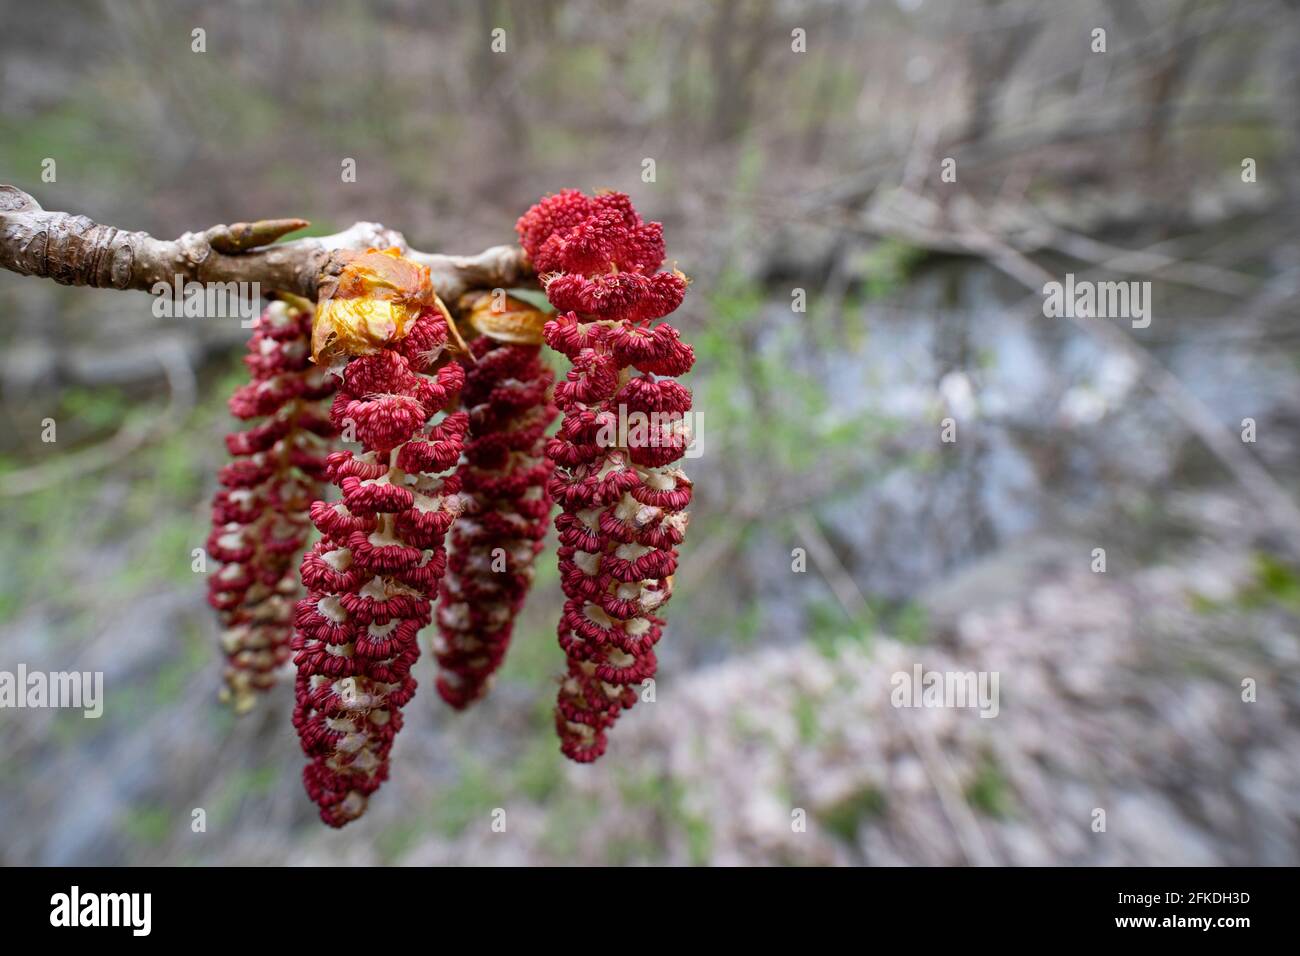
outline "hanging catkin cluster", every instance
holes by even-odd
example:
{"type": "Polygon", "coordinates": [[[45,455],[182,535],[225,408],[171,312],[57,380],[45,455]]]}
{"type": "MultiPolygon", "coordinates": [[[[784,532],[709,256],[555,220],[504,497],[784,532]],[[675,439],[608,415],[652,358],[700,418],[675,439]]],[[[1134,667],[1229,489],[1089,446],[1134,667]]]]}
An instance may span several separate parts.
{"type": "Polygon", "coordinates": [[[530,331],[511,326],[510,318],[540,314],[507,297],[497,308],[493,296],[482,293],[461,304],[470,328],[488,331],[472,341],[462,401],[470,422],[463,461],[457,472],[465,510],[453,526],[449,566],[437,615],[440,637],[435,648],[440,669],[437,687],[445,702],[463,710],[486,692],[489,680],[507,651],[516,617],[522,607],[534,575],[533,564],[549,526],[551,502],[547,486],[553,467],[545,455],[546,430],[558,413],[549,398],[555,375],[541,363],[540,345],[498,340],[492,333],[518,338],[530,331]]]}
{"type": "Polygon", "coordinates": [[[607,730],[655,675],[662,606],[670,597],[693,486],[677,464],[690,443],[691,393],[673,379],[692,368],[694,352],[662,318],[680,305],[687,283],[681,272],[665,271],[661,225],[642,221],[625,194],[584,195],[571,190],[545,198],[517,221],[521,242],[557,314],[551,317],[498,289],[470,292],[456,304],[469,344],[431,285],[430,271],[392,250],[353,255],[322,292],[314,317],[299,304],[274,303],[263,315],[248,349],[253,379],[230,402],[237,417],[262,421],[227,440],[235,460],[223,470],[209,549],[224,565],[211,582],[211,598],[227,625],[228,687],[241,709],[292,653],[297,672],[293,721],[305,753],[304,784],[326,824],[338,827],[358,818],[388,775],[391,749],[414,691],[419,632],[437,616],[437,692],[451,706],[462,710],[484,695],[507,650],[557,501],[560,582],[565,598],[557,633],[567,659],[554,717],[563,753],[575,761],[592,762],[605,751],[607,730]],[[322,536],[300,559],[301,598],[293,609],[292,563],[304,546],[310,523],[322,536]],[[558,385],[540,353],[543,342],[568,358],[570,369],[558,385]],[[322,478],[335,485],[338,500],[322,498],[322,478]],[[328,440],[337,434],[344,448],[329,452],[328,440]],[[546,433],[562,411],[558,433],[546,433]],[[320,404],[333,395],[327,418],[320,404]]]}
{"type": "Polygon", "coordinates": [[[655,613],[669,599],[692,491],[690,480],[675,464],[691,441],[684,416],[691,406],[690,392],[671,379],[690,370],[694,354],[668,323],[651,324],[680,306],[687,282],[679,272],[657,271],[665,256],[661,226],[641,221],[625,194],[610,193],[590,198],[572,189],[543,199],[518,221],[517,231],[559,315],[545,326],[545,343],[567,356],[573,365],[554,397],[564,416],[559,434],[548,442],[547,454],[558,466],[550,487],[563,512],[558,517],[560,582],[567,598],[557,632],[568,659],[568,671],[558,694],[556,724],[565,755],[581,763],[596,760],[606,749],[606,732],[656,671],[655,647],[665,622],[655,613]]]}
{"type": "Polygon", "coordinates": [[[310,363],[311,304],[272,301],[256,321],[245,359],[252,381],[238,389],[228,403],[233,416],[257,423],[225,437],[232,461],[221,469],[207,551],[221,566],[209,579],[209,600],[223,624],[222,645],[227,658],[222,696],[240,713],[252,708],[256,693],[275,685],[278,670],[289,660],[293,603],[298,593],[296,566],[310,530],[308,508],[320,496],[325,454],[333,431],[323,402],[334,392],[333,379],[310,363]]]}

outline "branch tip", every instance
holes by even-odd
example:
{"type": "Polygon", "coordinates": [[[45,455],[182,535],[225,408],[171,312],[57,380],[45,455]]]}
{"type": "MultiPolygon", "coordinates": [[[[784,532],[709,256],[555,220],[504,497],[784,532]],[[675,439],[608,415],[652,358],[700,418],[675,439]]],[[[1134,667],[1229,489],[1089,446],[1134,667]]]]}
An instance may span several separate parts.
{"type": "Polygon", "coordinates": [[[212,248],[220,252],[232,254],[243,252],[256,247],[269,244],[286,235],[311,225],[309,221],[296,218],[260,220],[254,222],[213,226],[206,234],[212,248]]]}

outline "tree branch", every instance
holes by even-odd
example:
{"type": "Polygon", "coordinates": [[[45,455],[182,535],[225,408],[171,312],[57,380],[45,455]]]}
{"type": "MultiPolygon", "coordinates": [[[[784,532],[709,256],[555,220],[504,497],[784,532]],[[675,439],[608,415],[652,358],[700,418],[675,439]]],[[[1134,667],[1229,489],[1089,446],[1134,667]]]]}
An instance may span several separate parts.
{"type": "Polygon", "coordinates": [[[521,247],[498,245],[471,256],[428,254],[409,249],[402,234],[375,223],[358,222],[342,233],[270,245],[281,236],[309,225],[304,219],[282,219],[214,226],[200,233],[187,233],[174,240],[159,240],[144,232],[128,232],[94,222],[86,217],[44,210],[31,196],[11,185],[0,185],[0,267],[20,274],[52,279],[60,284],[101,288],[150,290],[159,282],[171,285],[179,275],[184,282],[256,282],[267,289],[289,292],[314,300],[320,283],[338,274],[351,253],[369,248],[397,247],[410,258],[430,268],[434,289],[443,300],[452,303],[464,292],[474,288],[516,287],[534,282],[532,270],[521,247]]]}

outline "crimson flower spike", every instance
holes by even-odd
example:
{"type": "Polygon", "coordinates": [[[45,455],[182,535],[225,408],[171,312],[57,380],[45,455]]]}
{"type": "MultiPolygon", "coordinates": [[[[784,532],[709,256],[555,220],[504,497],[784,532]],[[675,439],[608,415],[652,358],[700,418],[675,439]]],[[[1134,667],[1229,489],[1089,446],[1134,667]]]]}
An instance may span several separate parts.
{"type": "Polygon", "coordinates": [[[545,314],[509,297],[479,292],[463,296],[458,306],[470,329],[479,335],[471,341],[462,401],[470,419],[470,433],[457,475],[466,509],[452,528],[449,566],[436,616],[440,634],[434,646],[441,672],[436,686],[441,697],[454,708],[462,710],[483,696],[507,651],[515,622],[532,582],[535,562],[550,523],[551,500],[547,488],[553,467],[545,455],[546,431],[558,413],[549,396],[555,375],[543,365],[539,351],[545,314]]]}
{"type": "Polygon", "coordinates": [[[338,503],[314,502],[310,516],[324,538],[303,557],[300,574],[309,594],[296,606],[294,646],[297,675],[294,725],[310,762],[303,770],[304,785],[328,825],[340,827],[363,814],[369,797],[388,776],[391,746],[402,725],[402,708],[413,696],[417,684],[410,672],[420,653],[416,635],[431,619],[431,607],[446,567],[445,534],[461,508],[456,475],[443,475],[459,461],[469,416],[455,409],[466,373],[447,349],[457,338],[444,307],[433,291],[428,269],[401,257],[396,250],[370,251],[349,263],[318,305],[313,331],[313,358],[342,380],[330,414],[344,441],[355,438],[362,450],[331,453],[325,472],[342,494],[338,503]]]}
{"type": "Polygon", "coordinates": [[[271,302],[256,321],[244,361],[251,373],[251,381],[237,390],[228,403],[233,416],[258,423],[225,437],[232,461],[222,468],[212,510],[212,530],[206,550],[222,566],[209,580],[209,603],[216,609],[223,626],[221,641],[227,658],[222,696],[240,714],[252,709],[258,692],[271,688],[289,658],[293,603],[299,594],[295,565],[303,550],[310,527],[308,512],[311,502],[320,497],[325,459],[334,430],[326,414],[326,401],[334,391],[334,381],[310,363],[309,349],[312,303],[292,297],[271,302]]]}
{"type": "Polygon", "coordinates": [[[656,613],[670,597],[692,491],[691,481],[676,464],[691,441],[684,417],[691,407],[691,393],[672,379],[690,370],[695,355],[670,324],[653,322],[678,308],[687,283],[681,272],[658,271],[665,257],[661,224],[643,222],[624,193],[608,193],[590,197],[572,189],[544,198],[520,218],[515,228],[558,314],[544,329],[545,342],[571,360],[567,380],[555,388],[555,401],[563,414],[562,426],[545,451],[556,467],[549,489],[563,511],[557,517],[561,585],[567,599],[557,632],[569,664],[557,697],[556,726],[564,754],[577,762],[593,762],[606,751],[608,731],[623,710],[635,704],[641,684],[656,674],[655,648],[665,623],[656,613]],[[620,424],[635,418],[647,426],[620,435],[620,424]]]}

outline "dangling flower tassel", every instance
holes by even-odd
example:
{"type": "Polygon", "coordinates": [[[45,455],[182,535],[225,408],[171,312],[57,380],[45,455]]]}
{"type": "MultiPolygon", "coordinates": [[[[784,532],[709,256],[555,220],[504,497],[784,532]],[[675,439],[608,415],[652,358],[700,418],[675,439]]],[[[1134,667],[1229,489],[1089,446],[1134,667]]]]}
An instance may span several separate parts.
{"type": "Polygon", "coordinates": [[[391,746],[402,725],[401,709],[411,698],[417,686],[409,671],[419,656],[417,633],[431,621],[431,608],[447,563],[443,537],[461,508],[456,476],[438,477],[459,461],[469,417],[462,411],[431,421],[454,407],[466,377],[460,363],[448,359],[447,346],[455,332],[432,288],[428,269],[389,252],[369,251],[345,267],[332,294],[321,299],[313,329],[313,357],[342,379],[330,416],[346,442],[353,434],[364,450],[335,452],[328,457],[327,476],[342,492],[341,502],[312,504],[311,518],[324,537],[302,560],[301,578],[309,593],[296,607],[293,647],[298,671],[294,724],[310,763],[304,770],[304,785],[328,825],[340,827],[363,814],[369,797],[388,776],[391,746]]]}
{"type": "Polygon", "coordinates": [[[670,324],[649,324],[676,309],[685,293],[686,278],[677,272],[657,271],[664,257],[661,225],[642,221],[625,194],[611,193],[592,197],[571,189],[544,199],[521,217],[516,228],[553,305],[562,313],[544,326],[545,342],[569,358],[573,366],[554,394],[564,418],[558,435],[547,443],[547,454],[557,466],[549,488],[563,510],[557,519],[561,584],[567,599],[557,633],[569,665],[558,695],[556,725],[564,754],[577,762],[595,761],[606,750],[606,732],[656,670],[655,647],[665,622],[655,613],[669,598],[693,488],[676,464],[691,441],[684,416],[691,408],[690,392],[671,379],[689,371],[695,356],[670,324]]]}
{"type": "Polygon", "coordinates": [[[209,602],[218,612],[223,628],[221,640],[226,657],[222,698],[241,714],[253,708],[257,693],[275,685],[279,669],[289,661],[293,603],[299,594],[295,568],[310,529],[308,508],[320,495],[325,458],[334,430],[327,417],[325,403],[334,390],[334,381],[310,363],[311,303],[304,300],[272,301],[255,323],[244,362],[251,371],[251,382],[237,390],[228,404],[233,415],[244,420],[259,420],[255,426],[226,436],[227,447],[234,460],[222,468],[213,506],[213,527],[206,550],[222,566],[209,578],[209,602]]]}
{"type": "Polygon", "coordinates": [[[525,600],[534,575],[533,565],[549,525],[551,502],[547,487],[553,466],[545,456],[546,431],[558,412],[548,396],[555,377],[540,361],[542,313],[508,297],[494,309],[494,296],[475,292],[460,302],[461,313],[481,335],[471,342],[473,361],[465,361],[466,381],[461,400],[469,415],[470,434],[457,475],[466,509],[452,529],[449,565],[437,613],[440,636],[434,646],[440,669],[437,691],[448,704],[462,710],[484,695],[509,646],[515,619],[525,600]]]}

